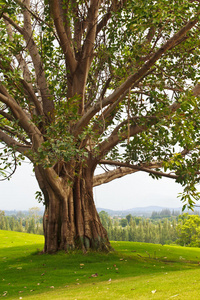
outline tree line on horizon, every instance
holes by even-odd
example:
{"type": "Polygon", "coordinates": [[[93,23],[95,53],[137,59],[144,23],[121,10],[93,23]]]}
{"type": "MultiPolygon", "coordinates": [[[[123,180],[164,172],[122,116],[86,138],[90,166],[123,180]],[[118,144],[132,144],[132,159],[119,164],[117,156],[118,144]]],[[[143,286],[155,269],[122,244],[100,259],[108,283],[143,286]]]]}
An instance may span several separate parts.
{"type": "MultiPolygon", "coordinates": [[[[184,213],[181,215],[168,209],[164,209],[159,212],[153,211],[151,217],[149,218],[138,216],[133,216],[129,214],[124,218],[120,218],[119,216],[111,217],[106,211],[101,211],[99,215],[102,223],[107,232],[109,239],[115,241],[124,241],[141,242],[159,244],[177,244],[184,246],[200,247],[200,219],[199,212],[184,213]]],[[[36,208],[31,208],[28,215],[22,212],[18,212],[10,216],[7,216],[4,211],[0,210],[0,230],[6,230],[43,235],[43,219],[36,208]]]]}
{"type": "Polygon", "coordinates": [[[160,244],[178,244],[182,246],[200,247],[200,218],[199,213],[195,214],[184,213],[181,215],[177,215],[172,213],[167,209],[160,212],[152,212],[151,218],[140,217],[136,216],[128,215],[124,218],[111,218],[106,211],[102,211],[99,213],[103,227],[107,230],[108,236],[110,240],[119,241],[127,241],[140,242],[160,244]]]}
{"type": "Polygon", "coordinates": [[[40,214],[39,216],[39,211],[36,207],[30,209],[28,214],[21,212],[20,211],[15,214],[9,216],[5,214],[5,211],[1,210],[0,211],[0,230],[7,230],[21,232],[44,235],[43,234],[43,218],[40,214]]]}

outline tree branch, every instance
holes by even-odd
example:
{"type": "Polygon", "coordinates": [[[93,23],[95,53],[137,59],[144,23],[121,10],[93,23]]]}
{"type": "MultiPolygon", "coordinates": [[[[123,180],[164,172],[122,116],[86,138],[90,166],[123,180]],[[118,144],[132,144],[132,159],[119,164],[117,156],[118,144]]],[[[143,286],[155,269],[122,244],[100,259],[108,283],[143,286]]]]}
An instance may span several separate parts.
{"type": "Polygon", "coordinates": [[[9,114],[4,111],[5,110],[0,110],[0,115],[2,115],[2,116],[10,121],[14,121],[15,120],[12,115],[9,114]]]}
{"type": "Polygon", "coordinates": [[[65,26],[67,26],[67,24],[64,26],[62,17],[63,13],[61,9],[62,9],[62,1],[58,0],[49,0],[51,11],[54,21],[55,26],[60,40],[60,44],[64,54],[66,60],[66,64],[67,64],[72,75],[74,73],[77,67],[77,62],[75,58],[75,54],[73,49],[71,43],[70,39],[66,31],[66,30],[65,26]]]}
{"type": "Polygon", "coordinates": [[[83,52],[82,59],[87,59],[88,63],[91,61],[91,57],[92,51],[94,47],[94,43],[96,35],[97,22],[99,5],[99,1],[97,0],[92,0],[91,3],[89,10],[88,8],[87,25],[88,23],[86,37],[83,47],[83,52]]]}
{"type": "MultiPolygon", "coordinates": [[[[129,122],[126,120],[122,122],[121,122],[112,132],[109,137],[100,144],[98,145],[99,153],[99,157],[103,158],[102,157],[106,154],[115,146],[120,142],[124,141],[128,136],[128,131],[126,130],[119,132],[121,127],[129,122]]],[[[173,104],[168,107],[167,114],[162,114],[155,116],[146,116],[146,122],[141,125],[135,124],[136,125],[131,125],[130,128],[129,137],[131,137],[139,133],[143,132],[149,128],[149,126],[152,126],[159,122],[160,119],[169,117],[172,114],[180,107],[179,103],[175,101],[173,104]]]]}
{"type": "Polygon", "coordinates": [[[0,85],[0,101],[1,101],[7,105],[11,110],[16,120],[18,120],[20,125],[25,131],[28,135],[31,140],[32,140],[34,149],[37,150],[38,148],[41,144],[43,140],[42,134],[41,133],[38,128],[34,125],[23,110],[9,94],[3,85],[0,85]]]}
{"type": "MultiPolygon", "coordinates": [[[[31,22],[31,18],[28,10],[26,8],[24,11],[24,27],[22,28],[19,26],[10,18],[5,14],[3,14],[3,18],[11,24],[18,32],[22,34],[27,44],[27,47],[31,56],[33,64],[35,68],[36,78],[41,95],[42,98],[44,114],[46,115],[48,119],[50,119],[50,115],[52,112],[54,107],[53,102],[51,98],[52,97],[49,90],[46,80],[42,62],[37,47],[33,38],[33,32],[31,22]]],[[[30,5],[29,0],[25,0],[25,3],[26,7],[30,8],[30,5]]]]}
{"type": "Polygon", "coordinates": [[[0,125],[0,129],[4,131],[9,133],[11,135],[9,136],[14,136],[18,138],[20,140],[27,145],[31,146],[29,145],[31,145],[30,142],[27,141],[24,136],[20,134],[14,130],[10,127],[5,125],[3,126],[0,125]]]}
{"type": "MultiPolygon", "coordinates": [[[[93,182],[93,186],[97,186],[102,184],[107,183],[115,179],[117,179],[129,174],[131,174],[140,171],[146,172],[150,174],[155,174],[153,175],[176,179],[179,177],[177,175],[165,173],[160,171],[153,170],[153,169],[158,168],[162,168],[163,161],[158,162],[154,162],[148,163],[149,164],[144,163],[140,165],[133,165],[129,163],[124,163],[116,161],[106,160],[101,160],[100,159],[99,164],[118,166],[118,168],[114,170],[106,172],[102,174],[94,176],[93,182]]],[[[184,149],[180,154],[184,157],[185,156],[190,152],[188,149],[184,149]]],[[[196,173],[199,174],[199,172],[196,173]]]]}
{"type": "MultiPolygon", "coordinates": [[[[99,117],[97,122],[98,123],[93,126],[93,131],[98,132],[99,134],[103,133],[103,126],[99,126],[99,122],[106,120],[105,121],[105,129],[109,126],[113,119],[114,119],[115,115],[113,112],[119,104],[122,100],[123,101],[129,92],[129,90],[126,90],[114,103],[109,105],[102,113],[99,117]]],[[[153,69],[146,73],[141,79],[141,81],[145,77],[152,73],[155,69],[154,67],[153,69]]],[[[136,82],[132,88],[133,88],[139,84],[140,82],[140,80],[136,82]]]]}
{"type": "Polygon", "coordinates": [[[47,181],[50,186],[59,197],[64,200],[65,198],[65,191],[63,189],[62,179],[60,178],[54,170],[53,168],[47,168],[40,171],[44,173],[44,177],[47,181]]]}
{"type": "MultiPolygon", "coordinates": [[[[74,75],[74,85],[75,93],[76,93],[81,96],[79,104],[79,114],[83,115],[84,113],[85,99],[85,89],[89,71],[90,66],[92,61],[93,55],[94,44],[96,35],[96,29],[98,14],[99,4],[99,0],[91,0],[90,2],[90,6],[88,9],[87,19],[86,36],[80,55],[79,62],[77,66],[76,72],[74,75]]],[[[74,92],[73,90],[73,94],[74,96],[74,92]]]]}
{"type": "MultiPolygon", "coordinates": [[[[26,8],[23,12],[24,18],[24,22],[23,35],[26,41],[27,45],[35,70],[37,83],[41,94],[44,114],[46,115],[47,119],[51,120],[52,114],[53,114],[54,106],[53,100],[47,83],[44,70],[42,61],[33,37],[33,31],[31,21],[31,17],[29,12],[26,8]]],[[[24,0],[24,3],[29,10],[30,10],[30,0],[24,0]]]]}
{"type": "Polygon", "coordinates": [[[94,176],[93,179],[93,187],[113,181],[115,179],[117,179],[133,173],[138,172],[138,170],[131,169],[129,168],[121,167],[114,170],[98,175],[94,176]]]}
{"type": "Polygon", "coordinates": [[[97,26],[96,35],[97,36],[100,31],[106,26],[108,21],[111,17],[112,13],[111,12],[111,7],[109,7],[108,10],[108,12],[106,13],[98,24],[97,26]]]}
{"type": "Polygon", "coordinates": [[[110,7],[108,7],[107,12],[102,18],[100,22],[98,23],[97,28],[96,35],[106,26],[108,22],[112,15],[112,12],[116,12],[120,10],[123,6],[125,6],[127,1],[121,0],[123,1],[112,1],[112,3],[110,7]],[[117,2],[119,3],[116,3],[117,2]]]}
{"type": "Polygon", "coordinates": [[[4,19],[5,20],[11,24],[17,31],[23,35],[24,33],[24,29],[21,27],[10,18],[7,14],[3,13],[2,16],[4,19]]]}
{"type": "Polygon", "coordinates": [[[161,162],[152,163],[148,165],[149,164],[144,164],[141,166],[136,165],[132,165],[128,163],[124,163],[116,161],[104,160],[102,160],[98,163],[103,164],[112,165],[122,167],[126,167],[131,169],[145,172],[159,176],[166,177],[174,179],[177,179],[178,177],[177,175],[169,174],[159,171],[153,170],[151,169],[163,167],[161,162]]]}
{"type": "MultiPolygon", "coordinates": [[[[122,125],[122,123],[115,128],[109,137],[100,144],[98,145],[99,153],[99,158],[101,158],[105,156],[110,150],[120,142],[124,141],[128,136],[128,131],[119,132],[120,129],[122,125]]],[[[138,125],[131,125],[130,128],[129,136],[131,137],[146,130],[148,127],[145,125],[140,126],[138,125]]]]}
{"type": "Polygon", "coordinates": [[[32,149],[31,148],[30,146],[26,145],[24,145],[18,142],[14,139],[8,135],[0,129],[0,140],[10,147],[13,148],[15,148],[15,150],[28,157],[29,159],[30,157],[31,156],[27,155],[28,150],[32,149]]]}
{"type": "Polygon", "coordinates": [[[79,121],[76,126],[75,130],[78,131],[87,125],[90,120],[101,108],[113,103],[124,93],[137,81],[145,75],[153,66],[157,60],[161,58],[161,57],[166,51],[170,49],[192,28],[193,28],[198,21],[198,20],[197,16],[194,20],[191,20],[175,34],[153,54],[151,58],[135,73],[134,74],[129,76],[126,81],[122,84],[109,96],[101,101],[101,100],[97,101],[97,102],[93,107],[89,109],[79,121]]]}
{"type": "Polygon", "coordinates": [[[35,94],[32,84],[30,83],[25,80],[21,79],[21,82],[31,102],[33,103],[36,110],[36,115],[40,115],[40,116],[44,115],[44,114],[41,104],[38,100],[38,99],[35,94]]]}
{"type": "MultiPolygon", "coordinates": [[[[75,55],[77,60],[82,48],[81,43],[82,36],[84,31],[84,20],[81,21],[78,14],[79,10],[78,9],[78,5],[77,1],[73,0],[72,1],[73,12],[74,18],[73,16],[74,24],[74,48],[76,48],[76,51],[75,55]]],[[[71,33],[68,28],[69,28],[68,23],[69,23],[67,19],[67,18],[64,17],[67,16],[67,10],[69,9],[66,9],[65,12],[64,16],[63,16],[65,19],[65,23],[66,25],[67,23],[67,29],[65,25],[66,30],[68,37],[71,36],[71,33]]]]}
{"type": "MultiPolygon", "coordinates": [[[[23,79],[18,79],[20,80],[22,89],[24,89],[26,94],[29,99],[30,102],[34,104],[34,108],[36,109],[36,114],[44,115],[41,104],[38,100],[35,94],[33,87],[31,83],[27,82],[23,79]]],[[[2,62],[0,60],[0,65],[1,69],[7,71],[12,71],[10,72],[14,73],[14,71],[12,67],[11,66],[7,67],[3,66],[2,62]]]]}
{"type": "MultiPolygon", "coordinates": [[[[153,168],[157,168],[161,167],[162,163],[161,162],[157,162],[146,164],[141,165],[143,166],[136,166],[124,163],[117,162],[117,161],[102,160],[98,163],[100,164],[104,164],[118,166],[118,168],[99,175],[94,176],[93,185],[93,186],[97,186],[102,184],[110,182],[115,179],[117,179],[136,172],[140,171],[144,171],[150,173],[154,172],[153,168]]],[[[154,175],[158,175],[160,174],[156,174],[154,175]]]]}
{"type": "MultiPolygon", "coordinates": [[[[31,76],[26,62],[21,53],[17,53],[16,56],[18,62],[21,70],[23,73],[23,78],[25,79],[21,79],[22,84],[25,89],[26,93],[28,96],[30,100],[34,105],[36,110],[36,114],[43,115],[42,107],[35,94],[33,87],[31,83],[31,76]]],[[[9,38],[11,42],[14,42],[13,33],[12,28],[10,23],[5,19],[5,22],[9,38]]],[[[10,65],[11,72],[12,71],[13,73],[13,71],[10,65]]],[[[2,68],[5,68],[1,65],[3,64],[0,64],[2,68]]]]}

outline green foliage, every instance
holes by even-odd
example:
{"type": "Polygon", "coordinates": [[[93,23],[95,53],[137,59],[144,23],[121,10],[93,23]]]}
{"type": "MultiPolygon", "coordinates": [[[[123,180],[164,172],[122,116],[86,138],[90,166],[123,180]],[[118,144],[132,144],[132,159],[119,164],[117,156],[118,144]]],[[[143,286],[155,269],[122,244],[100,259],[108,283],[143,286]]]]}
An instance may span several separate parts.
{"type": "Polygon", "coordinates": [[[36,191],[35,196],[35,197],[38,202],[38,203],[42,203],[45,204],[42,193],[40,192],[42,191],[36,191]]]}
{"type": "Polygon", "coordinates": [[[198,215],[189,215],[186,213],[179,217],[179,222],[177,226],[178,239],[178,243],[183,246],[198,247],[200,247],[200,216],[198,215]]]}
{"type": "MultiPolygon", "coordinates": [[[[199,180],[199,146],[200,142],[199,97],[194,97],[192,89],[200,80],[200,48],[198,23],[174,44],[148,68],[148,63],[159,52],[175,33],[179,32],[188,22],[199,15],[199,1],[168,1],[164,0],[154,1],[103,1],[98,9],[97,28],[105,21],[105,25],[94,34],[96,38],[90,42],[93,46],[88,54],[86,45],[91,28],[86,29],[90,22],[90,5],[82,1],[71,2],[63,1],[60,24],[63,23],[70,42],[62,40],[53,20],[53,12],[50,7],[51,2],[43,1],[38,5],[33,1],[30,8],[32,25],[31,34],[27,43],[23,30],[23,2],[8,0],[0,0],[0,41],[0,80],[8,93],[40,133],[42,142],[36,147],[33,141],[33,134],[22,126],[23,118],[2,100],[0,110],[1,129],[5,135],[14,140],[2,139],[8,150],[0,152],[0,174],[4,177],[8,177],[24,155],[30,159],[33,164],[49,168],[54,167],[61,162],[65,164],[76,163],[87,165],[90,158],[97,161],[106,158],[140,166],[156,161],[159,165],[157,171],[173,172],[176,179],[184,188],[181,198],[184,205],[191,209],[200,196],[195,187],[199,180]],[[102,102],[115,92],[117,93],[127,79],[137,75],[139,79],[124,88],[122,99],[118,96],[101,108],[102,102]],[[36,54],[31,53],[29,41],[37,48],[40,68],[39,74],[34,59],[36,54]],[[63,45],[67,45],[76,64],[71,70],[67,50],[63,50],[63,45]],[[47,97],[51,108],[47,113],[43,111],[43,97],[47,97]],[[44,72],[45,90],[39,88],[39,77],[44,72]],[[101,149],[108,142],[112,143],[101,154],[101,149]],[[17,149],[19,142],[28,150],[17,149]],[[84,83],[82,90],[78,90],[81,79],[84,83]],[[20,64],[24,61],[29,75],[20,64]],[[173,110],[171,105],[176,103],[180,107],[173,110]],[[146,70],[140,77],[138,74],[142,68],[146,70]],[[16,152],[20,150],[23,155],[19,158],[16,152]],[[139,131],[128,135],[133,128],[139,131]],[[83,127],[78,126],[84,118],[83,127]],[[32,88],[32,95],[26,85],[32,88]],[[183,155],[182,151],[188,151],[187,155],[183,155]],[[46,88],[48,94],[43,95],[46,88]],[[42,107],[38,109],[35,103],[42,107]],[[94,113],[88,114],[94,108],[94,113]],[[77,76],[81,76],[77,83],[77,76]]],[[[160,178],[159,174],[153,174],[153,178],[160,178]]],[[[69,177],[75,175],[73,170],[69,177]]],[[[38,200],[42,201],[38,193],[38,200]]]]}
{"type": "Polygon", "coordinates": [[[21,162],[25,160],[25,157],[15,152],[15,149],[11,149],[2,146],[0,149],[0,176],[2,179],[0,180],[10,179],[10,178],[14,173],[17,167],[21,165],[21,162]]]}
{"type": "Polygon", "coordinates": [[[132,217],[132,215],[130,214],[126,216],[126,218],[128,222],[128,224],[130,224],[132,217]]]}
{"type": "Polygon", "coordinates": [[[120,224],[122,227],[126,227],[128,224],[128,220],[126,219],[122,219],[120,220],[120,224]]]}

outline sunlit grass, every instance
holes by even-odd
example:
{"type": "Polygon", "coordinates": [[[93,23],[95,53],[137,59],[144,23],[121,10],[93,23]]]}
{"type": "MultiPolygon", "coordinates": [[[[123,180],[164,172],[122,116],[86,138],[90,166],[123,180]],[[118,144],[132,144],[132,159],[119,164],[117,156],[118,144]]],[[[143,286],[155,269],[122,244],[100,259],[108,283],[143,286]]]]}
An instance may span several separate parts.
{"type": "Polygon", "coordinates": [[[115,299],[115,297],[119,299],[170,299],[170,297],[177,299],[200,299],[200,285],[199,281],[200,275],[200,248],[186,248],[175,246],[159,245],[128,242],[112,242],[112,245],[116,251],[108,254],[94,253],[88,253],[84,255],[80,252],[68,254],[60,252],[55,255],[38,255],[43,247],[43,237],[41,236],[7,231],[0,231],[0,296],[12,299],[115,299]]]}

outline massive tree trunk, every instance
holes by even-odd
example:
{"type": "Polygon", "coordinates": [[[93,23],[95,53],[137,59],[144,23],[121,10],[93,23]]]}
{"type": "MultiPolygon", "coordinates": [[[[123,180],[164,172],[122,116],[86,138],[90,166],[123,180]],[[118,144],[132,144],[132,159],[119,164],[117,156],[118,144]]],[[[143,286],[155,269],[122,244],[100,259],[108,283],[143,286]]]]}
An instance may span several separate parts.
{"type": "MultiPolygon", "coordinates": [[[[81,166],[76,167],[76,172],[72,172],[71,165],[66,172],[63,168],[62,172],[66,174],[59,177],[60,176],[52,176],[46,168],[46,170],[41,167],[36,167],[35,169],[38,182],[43,192],[45,201],[44,224],[44,234],[45,238],[44,253],[51,253],[60,250],[82,249],[85,252],[89,249],[110,251],[111,248],[106,231],[102,225],[95,206],[93,196],[93,183],[92,185],[93,172],[88,168],[84,168],[81,166]],[[71,171],[70,180],[68,171],[71,171]]],[[[58,174],[55,171],[54,174],[58,174]]]]}

